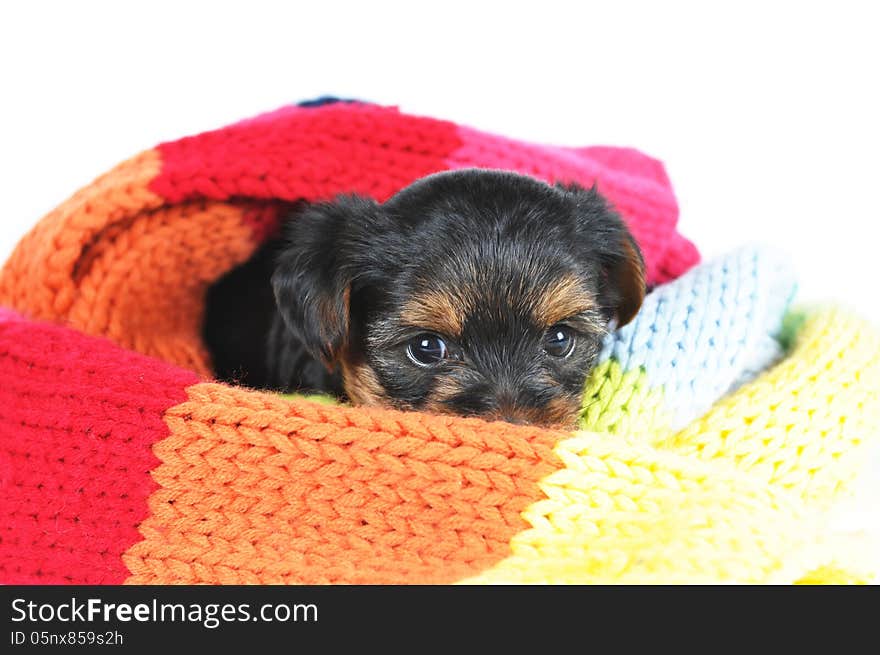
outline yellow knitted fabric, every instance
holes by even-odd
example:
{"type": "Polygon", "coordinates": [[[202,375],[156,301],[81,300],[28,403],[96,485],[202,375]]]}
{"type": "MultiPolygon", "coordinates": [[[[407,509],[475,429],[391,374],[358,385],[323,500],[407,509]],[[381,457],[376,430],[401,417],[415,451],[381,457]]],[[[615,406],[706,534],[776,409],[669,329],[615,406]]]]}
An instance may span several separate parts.
{"type": "MultiPolygon", "coordinates": [[[[799,329],[791,351],[782,362],[716,403],[710,411],[683,429],[660,439],[653,430],[641,430],[624,417],[626,406],[607,407],[593,419],[592,427],[618,428],[615,435],[584,431],[558,443],[554,451],[566,466],[545,477],[539,485],[547,497],[530,505],[523,514],[531,528],[512,537],[512,555],[466,583],[864,583],[873,580],[872,544],[829,532],[828,510],[847,493],[866,456],[866,450],[879,433],[878,390],[880,386],[880,338],[870,326],[834,308],[811,315],[799,329]]],[[[631,376],[635,397],[651,397],[639,375],[631,376]]],[[[663,433],[662,420],[652,428],[663,433]]]]}

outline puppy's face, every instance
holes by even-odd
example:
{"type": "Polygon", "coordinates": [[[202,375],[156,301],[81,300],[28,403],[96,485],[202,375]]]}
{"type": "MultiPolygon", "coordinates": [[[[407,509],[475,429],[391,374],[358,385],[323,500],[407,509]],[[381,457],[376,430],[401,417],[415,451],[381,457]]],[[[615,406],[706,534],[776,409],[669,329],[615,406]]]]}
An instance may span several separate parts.
{"type": "Polygon", "coordinates": [[[278,262],[273,281],[280,310],[288,326],[328,367],[339,367],[351,402],[548,425],[571,425],[577,417],[586,376],[595,360],[610,319],[624,325],[636,314],[645,293],[642,257],[625,226],[596,192],[573,187],[552,187],[527,177],[497,171],[469,170],[432,175],[406,188],[382,205],[352,196],[309,208],[289,223],[289,243],[278,262]]]}

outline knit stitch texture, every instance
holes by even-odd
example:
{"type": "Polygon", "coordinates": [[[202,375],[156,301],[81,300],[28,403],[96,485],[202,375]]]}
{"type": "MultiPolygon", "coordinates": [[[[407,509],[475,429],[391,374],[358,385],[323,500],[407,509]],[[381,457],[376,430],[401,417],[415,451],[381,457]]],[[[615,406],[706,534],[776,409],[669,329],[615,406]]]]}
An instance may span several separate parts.
{"type": "Polygon", "coordinates": [[[677,207],[661,163],[631,149],[538,146],[359,102],[324,102],[288,107],[218,130],[160,145],[121,164],[50,213],[23,239],[0,273],[0,345],[0,583],[146,583],[867,582],[874,575],[862,540],[833,534],[827,513],[848,494],[880,425],[880,338],[866,323],[831,307],[792,312],[795,280],[784,256],[762,247],[746,247],[700,265],[695,248],[676,231],[677,207]],[[574,433],[449,416],[346,406],[216,384],[200,334],[205,289],[219,276],[248,257],[274,230],[286,202],[357,191],[382,200],[426,173],[469,166],[512,169],[550,181],[595,182],[621,212],[645,253],[649,282],[657,285],[634,322],[610,335],[585,388],[580,430],[574,433]]]}

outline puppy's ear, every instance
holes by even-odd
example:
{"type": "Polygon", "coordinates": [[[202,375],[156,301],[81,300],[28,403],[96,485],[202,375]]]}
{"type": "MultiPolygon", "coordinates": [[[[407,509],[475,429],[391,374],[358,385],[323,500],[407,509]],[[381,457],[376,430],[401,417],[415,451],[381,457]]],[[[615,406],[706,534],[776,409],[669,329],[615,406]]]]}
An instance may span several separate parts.
{"type": "Polygon", "coordinates": [[[595,185],[587,190],[573,184],[558,186],[571,195],[575,202],[578,233],[586,246],[586,252],[590,252],[599,262],[601,270],[599,284],[600,302],[607,317],[616,319],[618,328],[625,325],[633,319],[642,305],[646,291],[645,266],[642,254],[634,238],[619,215],[613,210],[599,193],[595,185]]]}
{"type": "Polygon", "coordinates": [[[358,196],[342,196],[333,201],[309,205],[287,217],[284,226],[284,244],[278,254],[271,282],[278,310],[288,330],[298,338],[310,354],[332,371],[348,343],[351,326],[350,301],[352,284],[358,275],[359,250],[369,247],[363,235],[368,232],[381,209],[374,200],[358,196]]]}
{"type": "Polygon", "coordinates": [[[617,322],[617,327],[621,327],[631,322],[638,312],[644,300],[646,289],[644,260],[639,248],[631,234],[624,225],[617,247],[604,253],[604,264],[608,285],[605,303],[612,310],[617,322]]]}

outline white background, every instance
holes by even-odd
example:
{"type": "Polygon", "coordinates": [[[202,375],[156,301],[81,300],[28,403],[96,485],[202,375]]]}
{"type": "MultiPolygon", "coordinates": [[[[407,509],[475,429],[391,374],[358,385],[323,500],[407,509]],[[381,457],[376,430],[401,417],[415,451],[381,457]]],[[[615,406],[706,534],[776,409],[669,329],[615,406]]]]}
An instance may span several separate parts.
{"type": "Polygon", "coordinates": [[[801,299],[836,299],[880,322],[876,288],[880,110],[880,39],[870,3],[749,2],[721,3],[539,2],[332,3],[328,2],[80,2],[0,2],[0,203],[0,261],[4,260],[24,231],[69,194],[120,161],[159,142],[215,127],[295,101],[327,93],[366,99],[524,139],[569,145],[592,144],[633,145],[665,161],[680,201],[682,230],[709,256],[746,241],[765,240],[791,251],[801,277],[801,299]]]}
{"type": "Polygon", "coordinates": [[[327,94],[361,98],[527,140],[568,145],[631,145],[665,161],[681,205],[681,228],[708,257],[747,241],[767,241],[790,252],[801,277],[801,301],[834,299],[880,323],[877,288],[880,150],[880,39],[870,2],[746,2],[726,3],[540,2],[333,3],[317,0],[306,2],[78,2],[0,3],[0,261],[4,260],[22,234],[47,211],[116,163],[159,142],[216,127],[301,99],[327,94]]]}

